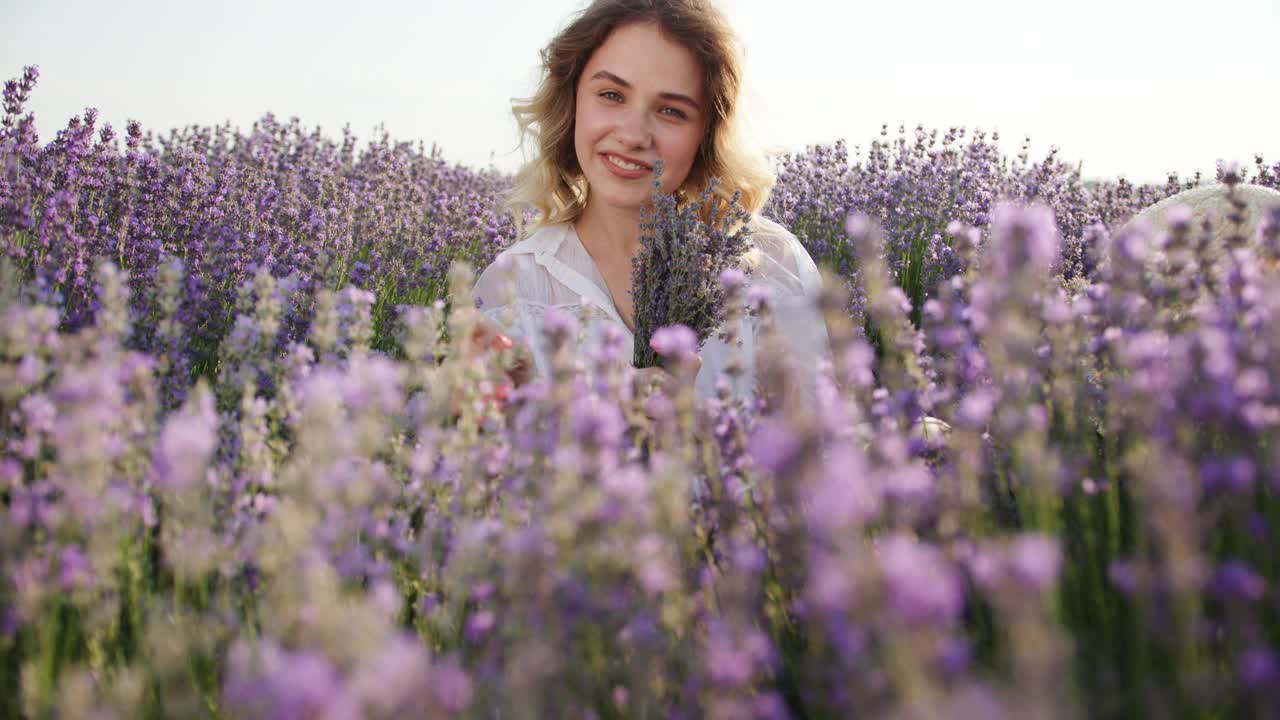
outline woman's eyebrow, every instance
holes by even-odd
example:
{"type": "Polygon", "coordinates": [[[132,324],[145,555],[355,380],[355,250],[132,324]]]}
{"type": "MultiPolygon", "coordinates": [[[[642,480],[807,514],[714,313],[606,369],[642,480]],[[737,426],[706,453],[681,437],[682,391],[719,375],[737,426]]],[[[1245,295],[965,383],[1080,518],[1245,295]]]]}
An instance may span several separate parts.
{"type": "MultiPolygon", "coordinates": [[[[701,107],[697,101],[687,95],[670,92],[661,92],[658,96],[664,99],[684,103],[697,110],[701,110],[701,107]]],[[[606,70],[601,70],[592,76],[590,80],[603,79],[608,80],[624,88],[632,88],[631,84],[617,75],[606,70]]]]}

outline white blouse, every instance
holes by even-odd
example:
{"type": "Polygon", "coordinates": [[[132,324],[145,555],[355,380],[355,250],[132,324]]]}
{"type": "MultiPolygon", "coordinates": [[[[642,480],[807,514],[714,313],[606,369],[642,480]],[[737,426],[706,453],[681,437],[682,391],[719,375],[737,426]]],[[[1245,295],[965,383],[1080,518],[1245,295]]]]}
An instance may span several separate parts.
{"type": "MultiPolygon", "coordinates": [[[[578,345],[581,358],[597,346],[602,325],[611,323],[623,333],[628,365],[634,338],[617,311],[606,282],[570,222],[542,227],[502,252],[474,283],[473,294],[481,300],[480,312],[502,328],[505,333],[530,345],[534,356],[536,376],[549,377],[549,359],[541,329],[547,308],[554,307],[580,318],[578,345]],[[513,282],[514,295],[504,294],[504,283],[513,282]]],[[[747,282],[747,288],[763,284],[771,290],[771,308],[791,350],[789,356],[809,394],[820,360],[831,355],[825,327],[814,301],[821,282],[816,265],[796,237],[776,222],[757,216],[752,221],[750,236],[756,262],[747,282]]],[[[706,398],[714,395],[715,382],[729,359],[729,347],[714,332],[701,346],[702,365],[694,383],[698,393],[706,398]]],[[[754,329],[757,319],[744,314],[739,332],[743,365],[748,369],[735,391],[744,399],[754,393],[754,329]]]]}

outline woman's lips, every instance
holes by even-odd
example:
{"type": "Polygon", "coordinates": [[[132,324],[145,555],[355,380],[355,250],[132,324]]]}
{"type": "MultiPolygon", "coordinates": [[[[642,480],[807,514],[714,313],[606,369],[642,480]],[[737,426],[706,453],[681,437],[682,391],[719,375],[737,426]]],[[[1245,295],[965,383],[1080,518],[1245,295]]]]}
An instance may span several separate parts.
{"type": "Polygon", "coordinates": [[[630,162],[620,157],[609,153],[602,153],[601,156],[606,167],[614,174],[622,178],[629,179],[638,179],[648,176],[651,172],[651,168],[644,166],[637,168],[620,165],[617,161],[630,162]]]}

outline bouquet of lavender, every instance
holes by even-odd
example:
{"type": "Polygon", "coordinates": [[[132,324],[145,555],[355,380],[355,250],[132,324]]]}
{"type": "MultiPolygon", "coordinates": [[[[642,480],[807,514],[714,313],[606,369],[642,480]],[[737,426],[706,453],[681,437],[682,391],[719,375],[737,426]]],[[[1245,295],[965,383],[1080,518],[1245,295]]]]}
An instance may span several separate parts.
{"type": "Polygon", "coordinates": [[[675,197],[660,192],[662,165],[660,161],[655,166],[652,211],[641,210],[641,248],[632,262],[632,288],[635,324],[633,362],[636,368],[655,367],[662,361],[651,341],[660,327],[686,325],[696,336],[699,345],[720,325],[724,317],[724,291],[718,279],[723,270],[738,266],[743,255],[751,246],[747,224],[750,214],[740,206],[738,192],[722,210],[715,194],[720,180],[714,177],[696,201],[678,207],[675,197]]]}

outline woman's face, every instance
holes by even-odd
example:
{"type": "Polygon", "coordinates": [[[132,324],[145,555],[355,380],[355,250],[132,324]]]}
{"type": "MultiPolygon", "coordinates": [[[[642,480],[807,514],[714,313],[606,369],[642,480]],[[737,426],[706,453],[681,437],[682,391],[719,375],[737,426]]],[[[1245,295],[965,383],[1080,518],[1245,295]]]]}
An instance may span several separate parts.
{"type": "Polygon", "coordinates": [[[663,160],[662,191],[671,194],[683,184],[692,166],[707,126],[702,70],[693,52],[665,36],[654,23],[635,23],[616,28],[590,58],[577,86],[575,113],[575,147],[577,158],[590,186],[588,203],[601,203],[621,209],[637,209],[651,200],[654,162],[663,160]]]}

